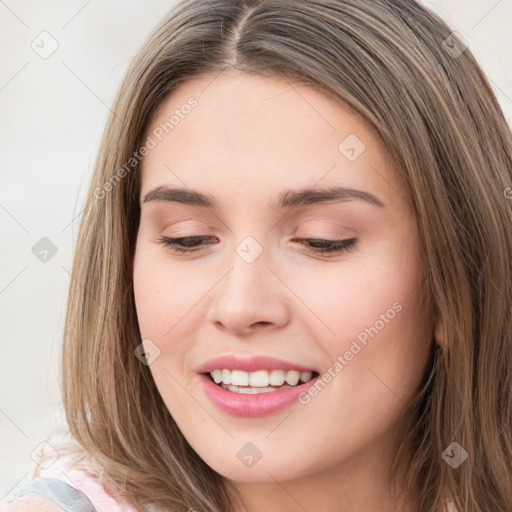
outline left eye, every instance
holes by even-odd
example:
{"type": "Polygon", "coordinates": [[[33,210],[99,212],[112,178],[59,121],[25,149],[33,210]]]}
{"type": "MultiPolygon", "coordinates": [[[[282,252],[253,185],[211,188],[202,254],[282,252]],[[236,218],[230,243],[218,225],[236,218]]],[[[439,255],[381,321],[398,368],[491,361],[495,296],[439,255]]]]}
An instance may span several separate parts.
{"type": "MultiPolygon", "coordinates": [[[[293,239],[303,245],[307,245],[309,249],[315,252],[324,254],[329,253],[333,253],[351,250],[358,239],[352,238],[350,239],[336,240],[314,239],[293,239]]],[[[200,249],[198,242],[214,238],[209,236],[189,236],[187,237],[175,238],[163,237],[159,238],[158,242],[171,249],[172,251],[181,253],[194,252],[200,249]]]]}
{"type": "Polygon", "coordinates": [[[333,240],[317,239],[308,239],[298,240],[302,244],[306,243],[314,252],[323,253],[335,253],[345,251],[352,249],[357,240],[355,237],[350,239],[333,240]]]}

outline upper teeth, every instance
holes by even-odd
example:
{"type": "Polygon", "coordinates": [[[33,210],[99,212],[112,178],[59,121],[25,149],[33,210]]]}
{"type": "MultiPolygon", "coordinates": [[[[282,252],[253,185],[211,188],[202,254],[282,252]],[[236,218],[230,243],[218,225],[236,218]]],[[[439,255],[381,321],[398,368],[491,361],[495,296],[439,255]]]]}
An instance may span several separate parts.
{"type": "Polygon", "coordinates": [[[299,381],[306,382],[312,379],[312,372],[301,372],[294,370],[287,371],[283,370],[275,370],[269,371],[265,370],[261,370],[253,372],[249,372],[238,370],[220,369],[216,369],[209,373],[217,384],[221,383],[239,386],[264,387],[271,386],[282,386],[286,380],[287,385],[293,386],[297,385],[299,381]]]}

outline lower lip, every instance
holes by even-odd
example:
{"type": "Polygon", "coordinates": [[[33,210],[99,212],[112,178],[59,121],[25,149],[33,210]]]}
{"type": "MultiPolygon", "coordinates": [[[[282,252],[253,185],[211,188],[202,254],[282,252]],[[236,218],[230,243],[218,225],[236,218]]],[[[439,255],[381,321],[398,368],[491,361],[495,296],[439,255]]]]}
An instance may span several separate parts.
{"type": "Polygon", "coordinates": [[[203,374],[199,375],[202,379],[205,392],[212,402],[223,411],[233,415],[247,417],[264,416],[285,409],[298,400],[299,395],[304,392],[317,381],[318,376],[305,383],[291,388],[281,389],[275,391],[256,394],[243,394],[229,391],[224,389],[210,380],[208,376],[203,374]]]}

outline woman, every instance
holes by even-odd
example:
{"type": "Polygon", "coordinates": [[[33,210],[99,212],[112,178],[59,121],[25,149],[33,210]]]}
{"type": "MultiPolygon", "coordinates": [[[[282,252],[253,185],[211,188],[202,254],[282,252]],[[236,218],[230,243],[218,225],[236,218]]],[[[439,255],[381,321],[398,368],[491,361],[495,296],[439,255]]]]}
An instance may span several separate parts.
{"type": "MultiPolygon", "coordinates": [[[[74,463],[59,475],[76,489],[90,485],[76,500],[86,497],[98,509],[103,498],[113,510],[255,511],[260,510],[456,511],[510,510],[512,506],[511,384],[512,354],[512,156],[511,133],[488,82],[466,45],[433,13],[416,2],[333,0],[268,0],[250,2],[189,0],[180,3],[152,34],[131,65],[116,98],[97,159],[79,235],[69,297],[63,353],[64,405],[71,434],[80,445],[73,448],[74,463]]],[[[39,491],[30,485],[6,510],[18,510],[39,491]]]]}

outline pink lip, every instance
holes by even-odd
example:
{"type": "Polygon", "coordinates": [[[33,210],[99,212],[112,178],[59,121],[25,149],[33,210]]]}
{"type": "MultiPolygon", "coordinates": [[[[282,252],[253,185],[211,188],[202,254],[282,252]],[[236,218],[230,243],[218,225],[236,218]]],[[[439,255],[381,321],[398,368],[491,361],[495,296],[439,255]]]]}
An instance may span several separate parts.
{"type": "Polygon", "coordinates": [[[223,411],[233,415],[247,417],[264,416],[284,409],[297,401],[300,394],[307,391],[307,389],[315,383],[319,376],[317,376],[309,381],[300,385],[293,387],[260,394],[241,394],[229,391],[224,389],[210,380],[208,376],[203,374],[200,377],[203,383],[203,387],[206,394],[214,404],[223,411]]]}
{"type": "Polygon", "coordinates": [[[314,372],[317,370],[306,367],[302,365],[266,356],[255,356],[248,358],[243,358],[235,356],[227,355],[215,358],[205,363],[197,369],[197,373],[207,373],[217,369],[221,369],[240,370],[248,372],[252,372],[260,370],[266,370],[270,371],[275,369],[288,370],[296,370],[302,372],[310,371],[314,372]]]}

